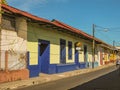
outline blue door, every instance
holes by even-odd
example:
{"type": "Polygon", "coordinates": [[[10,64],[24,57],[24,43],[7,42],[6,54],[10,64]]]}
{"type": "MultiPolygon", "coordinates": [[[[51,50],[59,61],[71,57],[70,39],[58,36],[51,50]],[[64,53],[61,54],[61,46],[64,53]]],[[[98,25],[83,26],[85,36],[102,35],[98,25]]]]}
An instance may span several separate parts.
{"type": "Polygon", "coordinates": [[[66,41],[62,39],[60,39],[60,62],[61,64],[65,64],[66,62],[66,41]]]}
{"type": "Polygon", "coordinates": [[[78,66],[79,64],[79,53],[77,49],[76,51],[76,45],[75,47],[75,62],[78,66]]]}
{"type": "Polygon", "coordinates": [[[88,58],[87,51],[87,47],[88,46],[84,45],[84,62],[86,63],[86,67],[89,67],[89,63],[87,59],[88,58]]]}
{"type": "Polygon", "coordinates": [[[38,42],[39,42],[38,49],[38,53],[39,55],[38,56],[39,60],[38,58],[39,62],[38,60],[40,72],[44,73],[48,73],[49,64],[50,56],[50,42],[45,40],[39,40],[38,42]]]}

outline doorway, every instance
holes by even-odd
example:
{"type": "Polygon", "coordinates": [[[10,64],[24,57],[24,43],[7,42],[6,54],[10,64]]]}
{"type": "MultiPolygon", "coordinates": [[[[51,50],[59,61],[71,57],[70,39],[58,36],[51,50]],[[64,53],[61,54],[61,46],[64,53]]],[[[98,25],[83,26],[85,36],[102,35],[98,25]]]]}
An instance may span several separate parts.
{"type": "Polygon", "coordinates": [[[75,45],[75,63],[78,64],[79,64],[79,53],[77,49],[76,51],[76,43],[75,45]]]}
{"type": "Polygon", "coordinates": [[[84,62],[86,63],[86,67],[88,67],[87,56],[88,58],[87,51],[87,45],[84,45],[84,62]]]}
{"type": "Polygon", "coordinates": [[[50,42],[45,40],[39,40],[38,43],[39,43],[38,46],[38,61],[40,72],[44,73],[48,73],[49,64],[50,56],[50,42]]]}
{"type": "Polygon", "coordinates": [[[64,39],[60,39],[60,64],[65,64],[66,62],[66,41],[64,39]]]}
{"type": "Polygon", "coordinates": [[[103,65],[103,51],[101,47],[100,52],[100,65],[103,65]]]}

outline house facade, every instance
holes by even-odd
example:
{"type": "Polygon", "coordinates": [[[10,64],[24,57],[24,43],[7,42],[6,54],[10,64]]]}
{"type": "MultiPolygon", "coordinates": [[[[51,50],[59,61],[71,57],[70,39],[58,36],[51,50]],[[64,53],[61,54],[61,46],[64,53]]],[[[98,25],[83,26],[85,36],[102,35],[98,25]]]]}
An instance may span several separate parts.
{"type": "Polygon", "coordinates": [[[3,12],[1,17],[1,21],[0,36],[0,82],[5,82],[17,80],[25,79],[29,78],[29,70],[27,68],[27,64],[26,60],[27,61],[26,57],[27,53],[27,23],[25,19],[20,17],[21,16],[14,15],[13,12],[11,12],[5,8],[3,7],[5,6],[7,5],[5,5],[3,6],[2,7],[2,12],[3,12]],[[25,32],[22,31],[24,30],[25,32]]]}
{"type": "MultiPolygon", "coordinates": [[[[54,20],[50,21],[33,15],[15,8],[7,5],[2,5],[2,9],[4,13],[2,15],[2,21],[0,33],[1,34],[0,47],[1,54],[0,55],[0,70],[2,71],[9,72],[13,71],[17,72],[17,76],[19,77],[15,77],[15,75],[9,75],[8,79],[7,80],[12,77],[13,78],[17,78],[14,80],[20,79],[24,79],[30,77],[34,77],[39,75],[39,73],[44,73],[51,74],[58,73],[75,70],[77,69],[88,68],[92,68],[92,66],[96,67],[105,64],[105,61],[109,61],[110,59],[110,54],[111,48],[106,48],[107,44],[96,38],[94,38],[90,35],[82,31],[72,27],[64,23],[57,20],[54,20]],[[95,41],[95,61],[93,61],[92,54],[92,48],[93,38],[95,41]],[[18,74],[22,72],[22,75],[18,74]]],[[[0,73],[1,77],[3,76],[0,73]]],[[[110,47],[109,44],[108,47],[110,47]]]]}
{"type": "Polygon", "coordinates": [[[63,30],[58,31],[57,29],[52,29],[52,27],[47,28],[45,24],[45,26],[37,25],[39,24],[34,24],[30,22],[28,25],[28,41],[27,45],[30,56],[30,65],[37,65],[39,67],[40,71],[40,72],[47,73],[55,73],[64,72],[70,70],[75,70],[77,68],[85,68],[86,66],[86,65],[88,54],[89,45],[88,44],[92,42],[86,41],[86,42],[82,39],[76,37],[72,35],[67,34],[67,31],[63,32],[63,30]],[[83,52],[79,53],[79,52],[75,50],[75,45],[78,41],[79,42],[83,44],[82,48],[86,50],[87,51],[83,52]],[[86,62],[84,58],[84,57],[86,57],[86,62]],[[81,62],[81,65],[78,63],[81,62]]]}

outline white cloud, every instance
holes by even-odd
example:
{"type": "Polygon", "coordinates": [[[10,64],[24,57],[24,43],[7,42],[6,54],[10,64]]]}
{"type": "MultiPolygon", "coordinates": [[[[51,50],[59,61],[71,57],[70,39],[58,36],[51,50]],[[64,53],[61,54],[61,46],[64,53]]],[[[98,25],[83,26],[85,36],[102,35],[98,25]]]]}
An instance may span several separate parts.
{"type": "Polygon", "coordinates": [[[50,2],[63,3],[65,3],[71,0],[7,0],[8,4],[12,6],[20,9],[28,12],[33,12],[30,10],[34,8],[37,9],[39,8],[37,7],[41,8],[39,7],[43,7],[50,2]]]}
{"type": "Polygon", "coordinates": [[[23,0],[25,1],[21,0],[7,0],[8,4],[20,9],[27,11],[30,11],[30,9],[40,5],[42,6],[42,5],[47,3],[47,0],[23,0]]]}
{"type": "Polygon", "coordinates": [[[70,0],[55,0],[53,1],[65,3],[69,1],[70,0]]]}
{"type": "Polygon", "coordinates": [[[19,6],[19,7],[27,11],[30,11],[30,9],[39,5],[45,4],[47,1],[45,0],[25,0],[27,1],[19,6]]]}

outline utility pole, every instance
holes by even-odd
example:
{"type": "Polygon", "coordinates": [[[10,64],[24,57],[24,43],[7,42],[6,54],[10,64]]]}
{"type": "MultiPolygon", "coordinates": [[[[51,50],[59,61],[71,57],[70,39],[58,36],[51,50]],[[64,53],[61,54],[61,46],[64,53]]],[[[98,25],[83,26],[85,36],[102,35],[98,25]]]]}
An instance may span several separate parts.
{"type": "Polygon", "coordinates": [[[92,68],[94,68],[95,55],[95,25],[93,23],[93,31],[92,29],[93,35],[93,44],[92,47],[93,45],[92,50],[92,68]]]}

